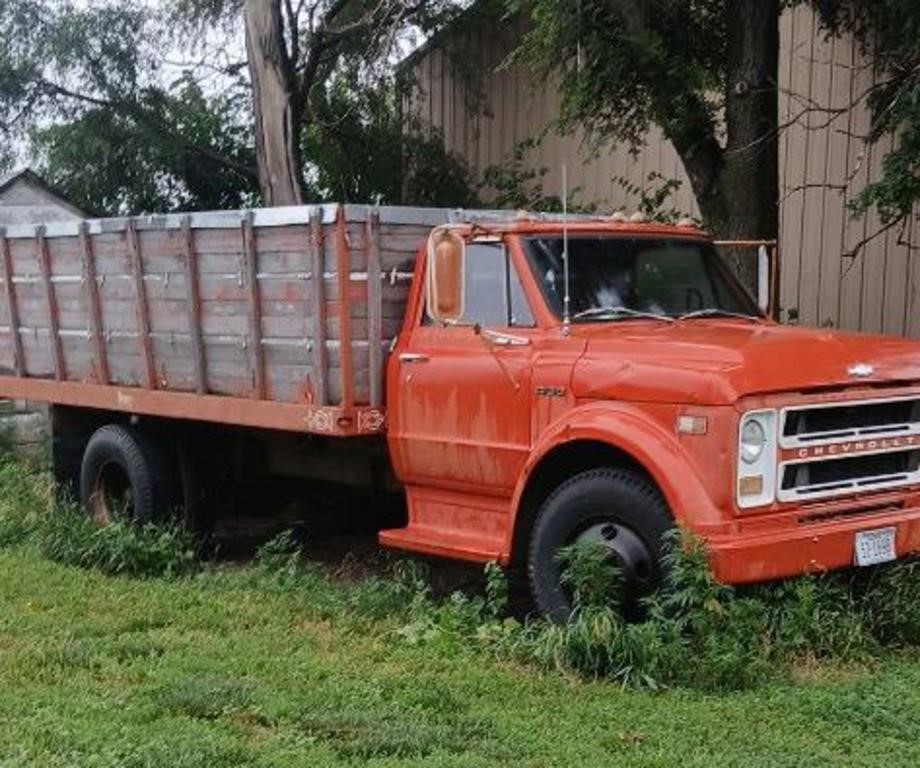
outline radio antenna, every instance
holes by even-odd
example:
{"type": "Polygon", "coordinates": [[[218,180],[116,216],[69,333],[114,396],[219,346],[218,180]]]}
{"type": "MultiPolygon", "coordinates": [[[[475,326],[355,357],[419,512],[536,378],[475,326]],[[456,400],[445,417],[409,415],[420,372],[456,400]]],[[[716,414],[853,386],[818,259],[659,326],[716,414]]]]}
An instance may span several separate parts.
{"type": "Polygon", "coordinates": [[[570,288],[569,265],[568,230],[567,191],[568,191],[567,176],[567,166],[564,162],[561,169],[562,174],[563,242],[563,249],[562,253],[563,265],[564,296],[563,305],[563,325],[567,326],[571,323],[570,310],[570,288]]]}

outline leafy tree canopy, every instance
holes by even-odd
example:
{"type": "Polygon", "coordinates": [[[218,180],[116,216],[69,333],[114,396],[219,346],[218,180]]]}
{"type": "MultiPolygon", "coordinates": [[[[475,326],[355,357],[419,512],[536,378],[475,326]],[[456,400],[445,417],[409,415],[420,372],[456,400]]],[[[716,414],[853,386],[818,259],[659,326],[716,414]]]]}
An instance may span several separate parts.
{"type": "MultiPolygon", "coordinates": [[[[512,57],[546,78],[558,78],[562,94],[561,127],[565,130],[584,128],[597,145],[613,140],[640,148],[651,124],[658,125],[680,155],[707,223],[725,236],[743,232],[734,222],[752,221],[778,198],[775,163],[764,162],[777,154],[776,83],[776,38],[757,52],[768,35],[774,35],[780,11],[804,3],[815,8],[826,31],[834,35],[854,34],[876,69],[877,84],[866,97],[873,116],[869,142],[893,135],[895,147],[882,158],[882,176],[859,192],[851,206],[856,214],[875,207],[885,228],[909,225],[920,194],[920,3],[913,0],[582,0],[564,5],[551,0],[503,0],[508,12],[526,17],[524,40],[512,57]],[[759,95],[769,102],[752,109],[759,95]]],[[[773,215],[747,233],[775,238],[777,220],[773,215]]]]}
{"type": "Polygon", "coordinates": [[[308,195],[314,198],[448,207],[473,205],[475,200],[468,168],[463,161],[445,150],[443,139],[439,134],[430,132],[416,119],[401,114],[398,101],[403,88],[389,81],[372,84],[362,83],[360,73],[352,68],[336,74],[321,97],[314,97],[315,116],[303,133],[303,154],[307,159],[308,195]]]}
{"type": "Polygon", "coordinates": [[[611,142],[624,143],[636,150],[645,143],[650,126],[656,124],[680,156],[705,221],[720,236],[743,238],[776,238],[778,225],[777,82],[779,0],[585,0],[564,4],[550,0],[504,0],[507,10],[525,19],[523,40],[511,57],[543,78],[557,82],[561,92],[560,127],[564,130],[584,129],[598,147],[611,142]]]}
{"type": "MultiPolygon", "coordinates": [[[[159,10],[122,0],[86,5],[52,0],[18,0],[0,6],[0,142],[11,157],[0,156],[0,171],[17,150],[79,206],[102,215],[250,206],[260,202],[250,83],[242,43],[242,2],[217,0],[183,0],[159,10]]],[[[383,29],[375,31],[374,51],[364,29],[367,9],[378,4],[355,0],[284,4],[296,24],[287,28],[286,54],[298,56],[291,69],[300,78],[313,50],[325,51],[314,63],[322,70],[307,90],[299,143],[303,153],[305,199],[314,200],[337,198],[450,205],[469,202],[471,194],[467,171],[461,160],[448,156],[437,136],[403,128],[395,82],[375,56],[384,50],[383,29]],[[311,37],[321,29],[316,14],[338,7],[335,54],[311,37]]],[[[440,23],[443,6],[427,2],[414,18],[421,28],[440,23]]]]}
{"type": "Polygon", "coordinates": [[[112,108],[90,107],[70,120],[34,130],[32,143],[42,160],[42,171],[51,183],[66,192],[71,200],[86,210],[109,214],[240,207],[258,199],[252,173],[244,169],[254,168],[255,161],[247,128],[238,122],[239,111],[248,109],[248,104],[239,93],[208,99],[195,82],[186,81],[172,93],[158,92],[149,94],[144,100],[144,119],[138,119],[112,108]]]}
{"type": "Polygon", "coordinates": [[[242,26],[245,30],[248,69],[252,86],[256,152],[262,198],[269,205],[298,203],[307,196],[305,171],[315,158],[304,157],[304,134],[336,108],[326,101],[342,91],[331,84],[334,78],[360,88],[377,87],[393,67],[402,36],[414,28],[428,32],[447,22],[458,8],[457,0],[297,0],[178,0],[178,13],[194,26],[221,23],[242,26]],[[348,80],[346,71],[356,75],[348,80]]]}
{"type": "Polygon", "coordinates": [[[714,134],[727,75],[727,17],[725,0],[704,0],[692,3],[661,0],[645,3],[632,0],[584,0],[564,8],[551,0],[506,0],[509,11],[529,17],[528,32],[514,57],[545,76],[558,75],[563,96],[561,119],[563,128],[584,127],[601,141],[612,136],[637,148],[643,145],[651,123],[659,124],[675,143],[695,143],[714,134]]]}
{"type": "Polygon", "coordinates": [[[164,66],[164,51],[174,47],[169,28],[162,15],[120,0],[86,7],[46,0],[19,0],[0,6],[0,130],[9,143],[27,144],[41,171],[80,206],[104,214],[169,210],[175,208],[214,208],[240,204],[254,196],[256,173],[247,124],[239,118],[247,109],[238,87],[209,98],[187,72],[164,66]]]}

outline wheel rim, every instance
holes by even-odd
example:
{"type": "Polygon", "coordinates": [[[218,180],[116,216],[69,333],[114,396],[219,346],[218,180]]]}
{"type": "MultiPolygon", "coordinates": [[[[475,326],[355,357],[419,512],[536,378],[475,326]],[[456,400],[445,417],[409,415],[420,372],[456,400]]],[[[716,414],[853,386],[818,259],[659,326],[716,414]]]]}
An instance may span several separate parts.
{"type": "Polygon", "coordinates": [[[130,481],[126,472],[116,462],[107,462],[100,467],[95,479],[90,499],[90,508],[93,519],[101,525],[107,525],[117,518],[132,519],[134,514],[133,493],[130,481]]]}
{"type": "Polygon", "coordinates": [[[644,541],[633,529],[613,519],[605,519],[594,522],[583,529],[574,537],[573,542],[576,546],[593,546],[602,548],[620,573],[622,580],[623,597],[633,597],[648,591],[654,579],[655,570],[651,553],[644,541]]]}

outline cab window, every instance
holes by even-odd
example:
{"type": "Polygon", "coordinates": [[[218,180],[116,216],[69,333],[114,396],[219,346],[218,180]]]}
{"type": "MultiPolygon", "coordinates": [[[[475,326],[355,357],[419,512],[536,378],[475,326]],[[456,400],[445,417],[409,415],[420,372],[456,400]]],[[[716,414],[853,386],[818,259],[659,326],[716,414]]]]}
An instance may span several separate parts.
{"type": "MultiPolygon", "coordinates": [[[[502,243],[471,242],[467,243],[464,280],[464,314],[458,324],[485,327],[534,327],[534,320],[518,275],[507,250],[502,243]]],[[[426,315],[425,324],[430,322],[426,315]]]]}
{"type": "Polygon", "coordinates": [[[484,327],[500,327],[508,324],[505,294],[506,258],[503,247],[499,244],[474,243],[467,244],[466,253],[464,283],[464,314],[461,322],[466,325],[478,324],[484,327]]]}
{"type": "MultiPolygon", "coordinates": [[[[614,310],[623,309],[674,317],[700,310],[713,309],[758,316],[761,312],[723,264],[710,243],[690,238],[634,238],[610,235],[582,235],[568,238],[570,313],[574,322],[597,322],[623,319],[614,310]]],[[[561,236],[527,238],[523,243],[534,275],[552,311],[561,317],[564,310],[564,242],[561,236]]]]}

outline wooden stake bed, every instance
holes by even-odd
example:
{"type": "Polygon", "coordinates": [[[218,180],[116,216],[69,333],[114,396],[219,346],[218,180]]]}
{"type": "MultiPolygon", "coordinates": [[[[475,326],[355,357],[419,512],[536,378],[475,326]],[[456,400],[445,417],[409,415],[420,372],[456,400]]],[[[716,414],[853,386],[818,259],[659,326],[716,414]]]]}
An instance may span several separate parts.
{"type": "Polygon", "coordinates": [[[445,209],[379,208],[333,204],[329,205],[12,226],[0,233],[0,396],[134,413],[321,434],[352,435],[381,432],[385,427],[383,384],[387,349],[402,323],[416,253],[433,227],[455,219],[456,213],[445,209]]]}

